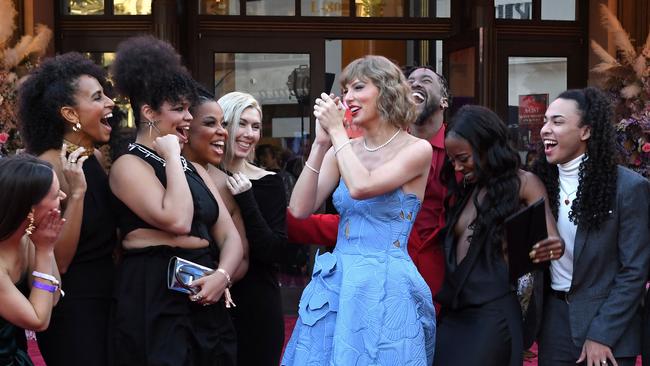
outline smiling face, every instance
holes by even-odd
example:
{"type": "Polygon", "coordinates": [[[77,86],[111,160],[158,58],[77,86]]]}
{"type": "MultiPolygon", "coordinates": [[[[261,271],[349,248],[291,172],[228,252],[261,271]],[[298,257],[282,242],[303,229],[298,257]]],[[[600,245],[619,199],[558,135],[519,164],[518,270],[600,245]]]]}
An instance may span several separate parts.
{"type": "Polygon", "coordinates": [[[215,165],[221,164],[225,149],[225,144],[228,134],[223,125],[223,110],[216,101],[209,101],[201,104],[194,109],[194,117],[191,123],[189,133],[189,141],[183,148],[183,154],[190,160],[198,163],[204,165],[208,163],[215,165]]]}
{"type": "Polygon", "coordinates": [[[454,133],[449,133],[445,139],[445,148],[448,157],[456,172],[461,173],[463,176],[465,181],[472,183],[476,181],[475,168],[475,164],[473,156],[473,149],[467,140],[454,133]]]}
{"type": "Polygon", "coordinates": [[[377,101],[379,94],[379,89],[370,81],[364,81],[359,79],[355,79],[350,83],[346,84],[343,90],[343,100],[346,106],[349,110],[352,118],[351,122],[356,125],[362,125],[371,120],[380,118],[379,112],[377,108],[377,101]]]}
{"type": "Polygon", "coordinates": [[[241,159],[247,158],[254,148],[260,139],[262,124],[260,114],[256,108],[249,107],[242,112],[237,126],[233,126],[234,136],[234,142],[233,146],[228,146],[228,149],[232,149],[234,158],[241,159]]]}
{"type": "Polygon", "coordinates": [[[56,209],[60,209],[60,202],[66,198],[66,196],[64,192],[60,190],[60,185],[57,176],[52,171],[53,177],[52,183],[50,189],[44,198],[37,204],[33,206],[34,214],[34,221],[37,227],[41,221],[51,210],[56,209]]]}
{"type": "Polygon", "coordinates": [[[186,143],[188,139],[188,133],[193,117],[189,111],[190,103],[186,100],[182,100],[179,102],[175,102],[171,103],[166,101],[160,107],[158,112],[153,112],[152,120],[157,121],[156,127],[159,130],[160,136],[164,136],[168,134],[174,134],[179,138],[179,142],[182,144],[186,143]]]}
{"type": "Polygon", "coordinates": [[[74,126],[78,121],[81,125],[81,130],[77,132],[78,136],[75,140],[79,140],[83,146],[92,146],[99,143],[104,143],[108,142],[110,138],[111,128],[108,122],[108,118],[112,117],[112,110],[114,106],[114,102],[104,94],[102,86],[95,78],[87,75],[81,75],[76,82],[76,91],[74,97],[76,105],[73,107],[64,107],[61,112],[64,117],[74,126]]]}
{"type": "Polygon", "coordinates": [[[440,79],[433,71],[426,68],[418,68],[409,75],[408,80],[411,87],[413,98],[416,104],[416,108],[418,115],[415,124],[422,124],[433,115],[436,111],[440,110],[441,104],[447,102],[443,100],[442,91],[442,87],[440,79]]]}
{"type": "Polygon", "coordinates": [[[540,131],[540,134],[544,144],[544,152],[549,163],[554,164],[561,164],[566,163],[585,153],[587,148],[587,142],[590,136],[590,129],[588,125],[582,125],[582,116],[575,101],[568,99],[555,99],[549,106],[546,112],[544,125],[540,131]]]}

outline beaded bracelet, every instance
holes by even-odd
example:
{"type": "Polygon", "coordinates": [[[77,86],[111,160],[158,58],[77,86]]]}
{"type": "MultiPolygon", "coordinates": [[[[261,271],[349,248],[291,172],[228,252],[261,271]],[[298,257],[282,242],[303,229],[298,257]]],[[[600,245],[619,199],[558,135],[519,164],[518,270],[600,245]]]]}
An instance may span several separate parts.
{"type": "Polygon", "coordinates": [[[334,154],[336,156],[338,152],[342,149],[347,145],[351,143],[351,141],[349,138],[348,140],[335,149],[334,154]]]}

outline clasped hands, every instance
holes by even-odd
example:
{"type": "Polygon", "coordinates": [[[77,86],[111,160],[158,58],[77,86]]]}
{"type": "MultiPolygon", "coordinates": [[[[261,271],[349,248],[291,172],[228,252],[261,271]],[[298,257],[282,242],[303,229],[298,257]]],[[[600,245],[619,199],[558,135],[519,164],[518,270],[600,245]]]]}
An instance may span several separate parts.
{"type": "Polygon", "coordinates": [[[345,115],[345,108],[340,98],[332,94],[321,93],[320,98],[316,98],[313,113],[316,118],[316,141],[329,142],[330,136],[333,131],[340,128],[343,132],[345,128],[343,123],[345,115]]]}

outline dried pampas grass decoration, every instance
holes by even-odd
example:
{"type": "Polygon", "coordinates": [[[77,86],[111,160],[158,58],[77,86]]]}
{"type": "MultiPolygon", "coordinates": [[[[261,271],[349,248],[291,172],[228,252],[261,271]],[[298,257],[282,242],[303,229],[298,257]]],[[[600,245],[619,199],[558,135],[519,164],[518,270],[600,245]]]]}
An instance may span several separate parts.
{"type": "Polygon", "coordinates": [[[614,37],[614,42],[617,47],[622,53],[625,59],[629,64],[633,63],[636,56],[636,51],[630,40],[629,34],[624,30],[621,24],[614,14],[609,9],[605,4],[600,4],[601,14],[601,19],[602,23],[614,37]]]}
{"type": "MultiPolygon", "coordinates": [[[[15,16],[16,18],[17,13],[11,0],[0,0],[0,50],[4,49],[7,42],[12,36],[16,28],[16,24],[14,21],[15,16]]],[[[0,59],[2,57],[0,53],[0,59]]]]}

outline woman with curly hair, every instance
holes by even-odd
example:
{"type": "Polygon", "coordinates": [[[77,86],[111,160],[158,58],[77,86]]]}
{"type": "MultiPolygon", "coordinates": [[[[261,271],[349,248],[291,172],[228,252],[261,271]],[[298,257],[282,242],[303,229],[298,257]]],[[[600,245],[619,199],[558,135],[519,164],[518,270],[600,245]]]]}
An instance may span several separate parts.
{"type": "Polygon", "coordinates": [[[60,217],[59,204],[66,196],[60,189],[59,182],[50,164],[28,155],[18,155],[7,158],[0,159],[0,208],[0,257],[0,332],[0,364],[5,365],[25,366],[33,364],[28,355],[24,329],[39,331],[46,329],[51,320],[51,312],[60,295],[60,281],[54,251],[54,244],[66,219],[60,217]]]}
{"type": "Polygon", "coordinates": [[[650,183],[641,176],[616,164],[615,133],[612,123],[612,108],[606,95],[594,88],[564,91],[548,107],[540,134],[543,141],[543,154],[533,167],[533,171],[542,179],[549,193],[551,206],[561,236],[567,245],[564,255],[550,266],[551,285],[545,300],[544,318],[539,345],[539,365],[634,365],[636,356],[640,351],[640,305],[650,261],[648,210],[650,199],[650,183]]]}
{"type": "MultiPolygon", "coordinates": [[[[507,253],[509,245],[518,245],[506,241],[504,225],[506,218],[525,206],[547,197],[543,184],[536,176],[520,169],[520,157],[509,143],[505,124],[489,109],[478,106],[463,106],[446,129],[445,144],[447,155],[440,177],[449,190],[445,199],[446,225],[440,234],[444,244],[446,267],[445,279],[441,291],[435,296],[442,306],[437,336],[435,365],[449,365],[468,366],[477,365],[522,365],[523,348],[521,310],[510,278],[507,253]],[[457,175],[462,175],[462,182],[457,181],[457,175]]],[[[534,263],[558,258],[563,248],[546,198],[547,238],[537,243],[531,255],[534,263]]]]}
{"type": "Polygon", "coordinates": [[[244,258],[231,278],[234,283],[246,274],[248,266],[246,233],[241,211],[227,186],[228,175],[217,167],[221,165],[225,151],[225,145],[229,135],[225,127],[224,113],[214,96],[203,87],[199,85],[197,86],[198,98],[190,108],[190,112],[193,117],[187,137],[188,141],[183,146],[182,153],[185,158],[201,166],[205,169],[217,188],[220,195],[241,237],[245,253],[244,258]]]}
{"type": "Polygon", "coordinates": [[[63,216],[67,221],[55,246],[57,264],[68,294],[54,310],[50,326],[47,330],[38,334],[39,347],[47,364],[52,366],[67,365],[107,364],[108,329],[113,287],[114,267],[112,255],[117,243],[115,219],[110,208],[110,193],[103,155],[95,147],[109,142],[111,130],[107,120],[111,117],[114,103],[104,92],[106,77],[103,69],[78,53],[67,53],[46,60],[33,70],[19,89],[19,113],[21,133],[28,152],[52,164],[67,200],[63,202],[63,216]]]}
{"type": "Polygon", "coordinates": [[[340,216],[337,242],[334,251],[316,257],[311,281],[302,294],[299,307],[299,317],[283,358],[282,365],[432,365],[436,327],[431,291],[413,263],[407,251],[407,240],[423,199],[432,157],[432,144],[408,134],[405,130],[416,116],[412,92],[402,72],[394,63],[382,56],[366,56],[350,63],[341,73],[340,80],[343,93],[341,99],[323,94],[315,101],[314,114],[317,119],[315,139],[305,166],[294,188],[289,209],[296,218],[305,218],[319,208],[331,193],[340,216]],[[345,112],[343,104],[350,110],[353,124],[361,129],[363,135],[349,140],[343,121],[345,112]]]}
{"type": "Polygon", "coordinates": [[[186,160],[181,155],[182,145],[187,142],[188,130],[193,117],[188,110],[197,97],[195,83],[180,62],[180,57],[169,44],[150,36],[129,38],[119,45],[113,67],[113,73],[117,88],[129,98],[134,114],[137,131],[135,143],[130,145],[128,152],[116,160],[110,171],[110,186],[115,197],[124,254],[119,268],[116,287],[115,350],[116,365],[235,365],[235,340],[227,310],[230,279],[243,258],[241,239],[216,189],[203,168],[186,160]],[[217,270],[188,284],[194,294],[190,295],[168,289],[168,265],[174,256],[217,270]]]}
{"type": "Polygon", "coordinates": [[[285,250],[287,238],[286,227],[286,199],[283,181],[279,174],[257,167],[251,163],[255,148],[261,137],[262,125],[262,110],[260,105],[250,93],[232,92],[220,98],[218,102],[224,112],[224,124],[228,132],[225,155],[222,165],[227,172],[232,172],[226,184],[242,212],[249,246],[248,252],[250,260],[248,270],[243,278],[233,286],[233,295],[237,300],[238,306],[231,312],[237,332],[238,346],[238,366],[275,366],[279,365],[284,339],[284,324],[280,289],[278,283],[275,264],[279,263],[285,250]]]}

